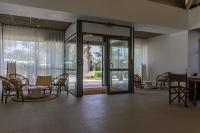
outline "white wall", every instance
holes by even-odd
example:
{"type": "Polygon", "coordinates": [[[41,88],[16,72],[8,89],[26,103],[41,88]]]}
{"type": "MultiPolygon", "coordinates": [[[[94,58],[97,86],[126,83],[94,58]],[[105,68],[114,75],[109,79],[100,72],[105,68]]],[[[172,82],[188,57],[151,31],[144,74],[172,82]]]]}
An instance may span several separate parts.
{"type": "Polygon", "coordinates": [[[200,6],[195,8],[194,8],[188,11],[188,28],[191,29],[200,28],[200,6]]]}
{"type": "Polygon", "coordinates": [[[194,31],[189,31],[188,35],[189,37],[189,46],[188,50],[189,58],[188,71],[189,75],[193,74],[194,73],[200,73],[200,53],[199,48],[200,50],[199,42],[200,36],[200,32],[194,31]]]}
{"type": "Polygon", "coordinates": [[[188,31],[185,31],[181,32],[168,35],[163,35],[148,39],[148,65],[149,79],[151,80],[155,80],[156,76],[165,72],[182,73],[186,73],[186,70],[188,66],[188,31]]]}

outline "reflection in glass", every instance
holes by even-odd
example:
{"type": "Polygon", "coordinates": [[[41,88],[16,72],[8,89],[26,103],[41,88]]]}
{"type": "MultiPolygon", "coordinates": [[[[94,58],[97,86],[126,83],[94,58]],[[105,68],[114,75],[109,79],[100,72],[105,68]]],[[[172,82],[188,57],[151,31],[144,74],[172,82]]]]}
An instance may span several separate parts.
{"type": "Polygon", "coordinates": [[[127,41],[117,40],[112,40],[110,41],[111,45],[110,57],[111,63],[111,68],[116,69],[128,69],[128,43],[127,41]]]}
{"type": "Polygon", "coordinates": [[[66,50],[65,53],[65,70],[67,74],[68,72],[69,76],[69,89],[72,93],[76,95],[76,84],[77,68],[77,37],[75,36],[70,39],[66,41],[65,50],[66,50]]]}
{"type": "Polygon", "coordinates": [[[129,89],[128,88],[128,71],[112,71],[111,74],[111,83],[112,89],[125,90],[129,89]]]}
{"type": "Polygon", "coordinates": [[[128,89],[128,53],[128,41],[122,40],[110,40],[110,90],[111,92],[122,91],[127,91],[128,89]]]}

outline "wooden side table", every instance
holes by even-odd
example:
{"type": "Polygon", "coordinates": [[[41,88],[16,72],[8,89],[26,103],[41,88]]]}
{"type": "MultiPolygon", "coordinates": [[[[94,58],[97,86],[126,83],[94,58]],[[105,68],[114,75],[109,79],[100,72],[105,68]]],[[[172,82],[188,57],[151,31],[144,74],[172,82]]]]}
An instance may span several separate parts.
{"type": "MultiPolygon", "coordinates": [[[[194,89],[193,87],[194,91],[193,89],[194,92],[192,101],[191,101],[194,106],[196,105],[197,97],[197,84],[200,83],[200,76],[191,76],[187,78],[188,82],[189,85],[189,83],[193,83],[194,85],[194,89]]],[[[188,88],[190,92],[190,90],[191,89],[188,84],[188,88]]]]}

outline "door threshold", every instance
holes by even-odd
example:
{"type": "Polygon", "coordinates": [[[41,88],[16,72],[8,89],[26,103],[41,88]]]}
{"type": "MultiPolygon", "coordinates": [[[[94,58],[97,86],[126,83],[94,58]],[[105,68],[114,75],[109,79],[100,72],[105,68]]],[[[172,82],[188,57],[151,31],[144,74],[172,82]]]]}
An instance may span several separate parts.
{"type": "Polygon", "coordinates": [[[93,86],[95,87],[86,87],[88,88],[84,87],[83,90],[83,94],[86,95],[99,94],[107,94],[107,87],[103,86],[97,86],[99,87],[95,86],[97,87],[93,86]]]}

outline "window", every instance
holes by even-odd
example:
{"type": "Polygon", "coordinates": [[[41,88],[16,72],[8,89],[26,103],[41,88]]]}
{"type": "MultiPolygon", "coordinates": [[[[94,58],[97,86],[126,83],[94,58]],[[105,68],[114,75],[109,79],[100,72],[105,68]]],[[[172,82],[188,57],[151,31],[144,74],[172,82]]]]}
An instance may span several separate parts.
{"type": "Polygon", "coordinates": [[[76,94],[76,85],[77,69],[77,39],[76,35],[66,41],[65,46],[65,69],[66,71],[69,75],[69,90],[74,94],[76,94]]]}
{"type": "Polygon", "coordinates": [[[3,40],[1,55],[2,55],[1,62],[3,63],[1,66],[1,74],[6,75],[7,67],[7,62],[16,62],[17,69],[17,73],[29,78],[30,81],[33,85],[38,75],[49,75],[56,76],[63,73],[64,57],[64,32],[62,31],[51,30],[32,28],[23,27],[15,26],[10,26],[6,25],[4,26],[3,27],[3,40]]]}

